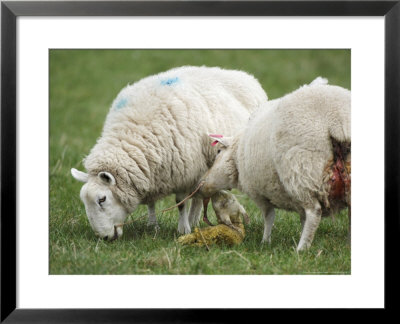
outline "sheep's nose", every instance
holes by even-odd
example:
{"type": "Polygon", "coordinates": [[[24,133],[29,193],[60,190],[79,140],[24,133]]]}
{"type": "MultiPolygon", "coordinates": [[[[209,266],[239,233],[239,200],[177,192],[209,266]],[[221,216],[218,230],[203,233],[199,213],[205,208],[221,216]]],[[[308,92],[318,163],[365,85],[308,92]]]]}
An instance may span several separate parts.
{"type": "Polygon", "coordinates": [[[108,236],[104,236],[103,238],[106,242],[108,240],[108,236]]]}

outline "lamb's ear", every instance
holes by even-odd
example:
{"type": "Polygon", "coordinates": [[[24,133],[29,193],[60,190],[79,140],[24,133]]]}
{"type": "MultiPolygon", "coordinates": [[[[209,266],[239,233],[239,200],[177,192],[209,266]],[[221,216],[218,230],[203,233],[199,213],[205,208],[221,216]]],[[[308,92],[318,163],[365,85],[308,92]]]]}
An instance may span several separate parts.
{"type": "Polygon", "coordinates": [[[232,138],[233,137],[225,137],[222,135],[214,134],[210,134],[208,135],[212,140],[212,141],[211,145],[214,146],[218,143],[219,143],[224,146],[227,147],[231,144],[232,138]]]}
{"type": "Polygon", "coordinates": [[[111,173],[103,171],[98,173],[98,177],[105,183],[111,185],[115,185],[116,182],[114,177],[111,173]]]}
{"type": "Polygon", "coordinates": [[[88,180],[88,174],[84,172],[78,170],[74,168],[72,168],[71,171],[71,175],[77,180],[81,182],[82,182],[86,183],[88,180]]]}

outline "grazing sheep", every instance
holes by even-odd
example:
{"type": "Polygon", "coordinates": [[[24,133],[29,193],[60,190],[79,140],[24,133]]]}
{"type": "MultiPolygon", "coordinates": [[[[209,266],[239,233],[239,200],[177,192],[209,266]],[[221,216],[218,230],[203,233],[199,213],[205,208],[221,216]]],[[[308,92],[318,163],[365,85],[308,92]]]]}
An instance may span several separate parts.
{"type": "MultiPolygon", "coordinates": [[[[83,162],[88,173],[72,169],[72,175],[77,179],[86,183],[81,190],[80,196],[84,203],[89,221],[96,234],[104,238],[116,238],[122,235],[122,228],[114,225],[123,223],[129,213],[133,212],[139,204],[150,204],[172,193],[177,193],[180,198],[193,191],[199,180],[211,166],[217,153],[215,148],[210,147],[208,138],[206,134],[220,128],[228,134],[233,135],[248,120],[250,113],[268,99],[257,79],[245,72],[215,68],[187,66],[170,70],[144,79],[123,89],[114,100],[106,119],[102,135],[83,162]]],[[[190,233],[192,225],[199,221],[202,203],[200,199],[193,199],[189,219],[184,207],[181,205],[178,229],[180,233],[190,233]]]]}
{"type": "Polygon", "coordinates": [[[245,230],[243,222],[248,223],[249,218],[244,208],[243,207],[232,194],[226,191],[219,191],[211,197],[212,205],[217,217],[218,225],[202,228],[201,229],[195,228],[194,233],[184,235],[178,238],[178,242],[184,245],[207,246],[215,244],[224,244],[231,245],[240,244],[243,240],[245,236],[245,230]]]}
{"type": "Polygon", "coordinates": [[[279,99],[267,102],[252,117],[244,131],[234,137],[212,137],[215,145],[220,151],[213,166],[205,176],[201,192],[204,197],[209,197],[219,190],[224,189],[237,188],[250,196],[261,210],[264,218],[264,228],[263,241],[270,241],[271,230],[275,216],[274,207],[299,212],[303,229],[297,250],[303,250],[310,246],[322,216],[334,213],[350,204],[350,181],[351,177],[350,162],[351,158],[350,153],[351,140],[350,127],[350,108],[351,95],[349,90],[337,86],[325,85],[317,82],[301,88],[279,99]]]}

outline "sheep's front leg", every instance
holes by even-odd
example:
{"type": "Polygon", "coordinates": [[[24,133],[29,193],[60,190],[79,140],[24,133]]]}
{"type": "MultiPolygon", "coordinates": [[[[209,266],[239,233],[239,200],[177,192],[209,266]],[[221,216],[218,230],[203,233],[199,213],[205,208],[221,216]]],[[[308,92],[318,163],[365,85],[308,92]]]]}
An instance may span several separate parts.
{"type": "Polygon", "coordinates": [[[297,251],[308,249],[310,247],[317,229],[321,220],[321,216],[322,212],[319,202],[315,200],[313,207],[308,208],[304,208],[305,212],[305,220],[301,236],[300,241],[297,248],[297,251]]]}
{"type": "Polygon", "coordinates": [[[269,245],[271,242],[271,233],[275,217],[275,211],[273,205],[267,200],[263,198],[257,198],[259,199],[254,199],[255,202],[260,209],[264,218],[264,230],[263,237],[261,243],[266,243],[266,241],[269,245]]]}
{"type": "MultiPolygon", "coordinates": [[[[181,234],[187,234],[191,233],[191,228],[189,224],[188,214],[186,210],[186,203],[188,202],[184,202],[184,203],[179,206],[178,205],[179,213],[178,232],[181,234]]],[[[185,194],[176,194],[176,203],[178,203],[183,200],[186,196],[185,194]]]]}
{"type": "Polygon", "coordinates": [[[156,217],[155,208],[155,204],[154,202],[147,204],[148,208],[148,221],[147,225],[150,226],[154,226],[155,228],[159,228],[159,226],[156,217]]]}
{"type": "Polygon", "coordinates": [[[201,214],[202,203],[202,199],[194,198],[192,198],[191,205],[189,213],[189,223],[190,227],[197,226],[200,220],[201,214]]]}

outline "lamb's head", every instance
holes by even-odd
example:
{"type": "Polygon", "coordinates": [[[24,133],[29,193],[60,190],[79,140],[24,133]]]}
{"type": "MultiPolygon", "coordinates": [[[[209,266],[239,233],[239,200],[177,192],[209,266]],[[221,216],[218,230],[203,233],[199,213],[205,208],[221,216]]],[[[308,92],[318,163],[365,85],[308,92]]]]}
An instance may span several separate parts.
{"type": "Polygon", "coordinates": [[[102,238],[112,240],[121,236],[123,232],[122,230],[122,226],[115,226],[124,222],[128,214],[128,212],[117,198],[113,195],[112,187],[116,185],[116,181],[113,175],[108,172],[99,172],[97,176],[92,176],[86,173],[77,170],[73,168],[71,171],[72,176],[77,180],[85,183],[82,187],[80,193],[80,197],[84,204],[89,222],[96,235],[102,238]]]}
{"type": "Polygon", "coordinates": [[[218,152],[214,164],[201,180],[203,184],[200,190],[200,194],[204,197],[210,197],[222,189],[231,189],[237,187],[238,175],[237,167],[235,161],[235,151],[234,138],[228,137],[224,137],[221,135],[209,135],[212,140],[212,145],[216,147],[218,152]]]}

